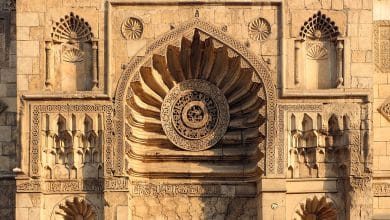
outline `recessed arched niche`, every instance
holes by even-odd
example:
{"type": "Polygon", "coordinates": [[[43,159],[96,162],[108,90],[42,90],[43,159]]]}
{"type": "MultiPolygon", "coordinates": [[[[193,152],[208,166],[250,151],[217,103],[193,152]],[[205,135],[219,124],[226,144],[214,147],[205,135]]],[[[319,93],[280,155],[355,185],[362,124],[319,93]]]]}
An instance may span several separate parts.
{"type": "Polygon", "coordinates": [[[289,79],[294,81],[293,86],[294,88],[307,89],[313,90],[338,88],[343,87],[344,83],[343,63],[344,51],[344,42],[340,37],[339,29],[331,19],[319,11],[302,24],[299,36],[294,43],[294,79],[289,79]]]}
{"type": "Polygon", "coordinates": [[[66,15],[54,24],[52,33],[51,34],[51,41],[46,41],[46,77],[45,84],[46,88],[50,90],[68,92],[97,90],[98,86],[97,57],[98,42],[94,37],[88,22],[71,12],[69,15],[66,15]]]}

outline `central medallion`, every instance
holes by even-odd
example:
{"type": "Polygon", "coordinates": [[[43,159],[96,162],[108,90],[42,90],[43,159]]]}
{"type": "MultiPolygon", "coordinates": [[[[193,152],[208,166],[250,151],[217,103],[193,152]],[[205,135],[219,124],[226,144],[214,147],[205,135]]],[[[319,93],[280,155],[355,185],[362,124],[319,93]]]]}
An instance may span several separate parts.
{"type": "Polygon", "coordinates": [[[222,137],[225,133],[229,124],[229,107],[225,97],[218,87],[211,83],[204,80],[194,79],[180,82],[172,88],[164,99],[161,109],[161,118],[163,130],[171,142],[181,149],[193,151],[198,151],[207,149],[215,145],[222,137]]]}

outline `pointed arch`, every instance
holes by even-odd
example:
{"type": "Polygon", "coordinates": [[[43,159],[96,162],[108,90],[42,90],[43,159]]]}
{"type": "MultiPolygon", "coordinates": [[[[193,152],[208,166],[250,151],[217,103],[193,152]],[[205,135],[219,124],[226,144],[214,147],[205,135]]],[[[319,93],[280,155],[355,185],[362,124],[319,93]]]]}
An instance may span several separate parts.
{"type": "MultiPolygon", "coordinates": [[[[267,119],[266,130],[266,163],[265,165],[267,173],[274,173],[276,161],[274,145],[275,139],[275,128],[276,94],[276,84],[272,81],[271,72],[265,63],[262,59],[252,54],[244,45],[228,36],[217,28],[208,23],[198,19],[194,19],[179,26],[163,35],[152,43],[146,49],[145,56],[141,57],[136,57],[128,63],[118,82],[115,93],[115,107],[117,123],[116,129],[119,137],[123,137],[125,133],[125,124],[123,120],[125,113],[126,96],[129,91],[129,85],[133,77],[143,64],[152,58],[153,54],[170,43],[179,40],[185,34],[196,29],[202,33],[211,37],[223,45],[237,53],[255,71],[254,80],[262,84],[264,88],[264,94],[259,94],[260,98],[266,101],[266,107],[265,114],[267,119]]],[[[115,170],[120,173],[123,172],[124,159],[123,158],[125,144],[123,138],[118,138],[117,149],[113,152],[116,159],[115,170]]]]}

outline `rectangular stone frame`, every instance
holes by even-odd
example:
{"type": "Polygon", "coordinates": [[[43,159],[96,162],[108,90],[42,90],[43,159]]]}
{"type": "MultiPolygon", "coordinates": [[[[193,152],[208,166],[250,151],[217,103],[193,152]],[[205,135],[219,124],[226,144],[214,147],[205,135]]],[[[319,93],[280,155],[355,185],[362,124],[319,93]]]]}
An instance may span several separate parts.
{"type": "Polygon", "coordinates": [[[29,176],[34,177],[40,177],[40,169],[41,147],[40,149],[41,116],[43,113],[78,112],[83,112],[87,113],[90,112],[103,113],[105,125],[104,123],[105,130],[104,139],[104,143],[102,151],[103,152],[104,170],[104,175],[107,176],[113,175],[111,171],[113,158],[112,157],[113,127],[113,109],[111,105],[103,104],[36,104],[32,103],[28,105],[29,107],[30,120],[29,127],[30,134],[29,151],[29,176]]]}

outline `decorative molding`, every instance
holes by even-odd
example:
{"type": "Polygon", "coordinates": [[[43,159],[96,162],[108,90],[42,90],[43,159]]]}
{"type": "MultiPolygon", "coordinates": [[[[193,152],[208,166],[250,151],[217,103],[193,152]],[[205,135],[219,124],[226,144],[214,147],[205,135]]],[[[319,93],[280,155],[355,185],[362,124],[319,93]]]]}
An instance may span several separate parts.
{"type": "Polygon", "coordinates": [[[100,193],[104,191],[120,191],[127,192],[129,189],[128,179],[126,178],[110,177],[106,179],[98,178],[100,179],[74,179],[70,180],[68,179],[38,180],[24,180],[17,183],[16,188],[17,192],[43,192],[47,194],[58,194],[69,193],[73,194],[89,192],[100,193]]]}
{"type": "MultiPolygon", "coordinates": [[[[125,117],[125,113],[124,109],[128,91],[128,85],[134,75],[145,62],[151,59],[154,53],[174,40],[180,38],[185,33],[191,30],[197,29],[203,34],[210,36],[233,50],[241,56],[252,66],[256,73],[262,81],[264,88],[264,100],[266,100],[266,115],[268,121],[266,131],[267,142],[266,163],[266,172],[270,174],[270,175],[275,172],[274,161],[273,157],[274,149],[275,129],[274,124],[275,120],[276,94],[275,85],[270,74],[270,71],[263,60],[250,53],[246,47],[237,41],[229,37],[218,28],[198,19],[194,19],[168,32],[148,46],[144,57],[137,57],[131,60],[126,69],[122,74],[117,87],[115,108],[118,122],[116,128],[118,136],[124,136],[124,132],[125,124],[123,118],[125,117]]],[[[122,139],[118,139],[117,148],[115,152],[116,161],[115,170],[119,173],[123,172],[124,161],[121,155],[123,155],[125,145],[122,139]]]]}
{"type": "Polygon", "coordinates": [[[259,17],[249,23],[248,27],[249,35],[253,40],[260,41],[264,41],[268,38],[271,33],[271,27],[268,21],[265,19],[261,17],[259,17]]]}
{"type": "Polygon", "coordinates": [[[105,191],[129,191],[129,182],[127,178],[107,178],[109,179],[105,179],[104,186],[105,191]]]}
{"type": "Polygon", "coordinates": [[[123,22],[121,26],[121,32],[123,37],[128,40],[137,40],[141,38],[144,30],[143,23],[141,19],[133,17],[130,17],[123,21],[123,22]]]}
{"type": "Polygon", "coordinates": [[[212,184],[168,184],[162,183],[160,184],[144,183],[134,182],[130,187],[130,193],[132,196],[147,197],[154,197],[177,196],[217,196],[221,195],[221,186],[212,184]]]}
{"type": "Polygon", "coordinates": [[[16,191],[19,192],[41,192],[42,188],[41,187],[41,182],[38,180],[30,180],[26,181],[21,181],[21,183],[17,183],[20,181],[17,181],[16,187],[16,191]]]}
{"type": "Polygon", "coordinates": [[[104,122],[105,126],[104,143],[102,151],[104,151],[105,158],[103,158],[104,162],[104,167],[106,175],[112,175],[111,169],[113,161],[111,147],[112,149],[113,135],[113,110],[112,106],[108,105],[96,104],[87,105],[79,104],[57,104],[39,105],[31,104],[32,113],[32,119],[30,123],[31,128],[30,151],[30,176],[36,177],[41,175],[40,171],[41,157],[41,149],[40,145],[41,131],[42,130],[41,126],[42,113],[57,113],[64,112],[85,113],[89,112],[102,113],[104,114],[105,121],[104,122]]]}
{"type": "Polygon", "coordinates": [[[44,182],[44,187],[43,191],[46,193],[70,193],[91,192],[102,192],[104,188],[104,183],[102,179],[84,179],[80,180],[50,180],[44,182]]]}
{"type": "Polygon", "coordinates": [[[374,31],[373,35],[374,45],[374,62],[376,67],[376,71],[384,73],[390,73],[390,21],[388,20],[383,20],[379,21],[374,21],[374,31]]]}
{"type": "Polygon", "coordinates": [[[381,196],[379,197],[386,196],[390,196],[390,183],[373,183],[373,190],[374,196],[381,196]]]}

